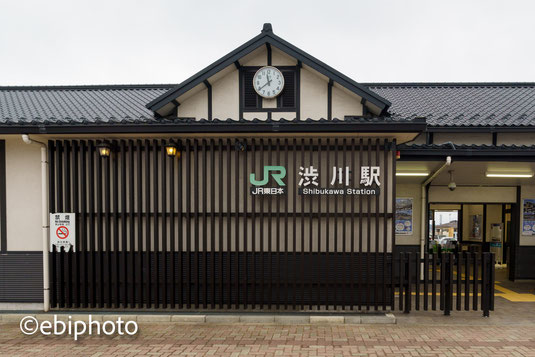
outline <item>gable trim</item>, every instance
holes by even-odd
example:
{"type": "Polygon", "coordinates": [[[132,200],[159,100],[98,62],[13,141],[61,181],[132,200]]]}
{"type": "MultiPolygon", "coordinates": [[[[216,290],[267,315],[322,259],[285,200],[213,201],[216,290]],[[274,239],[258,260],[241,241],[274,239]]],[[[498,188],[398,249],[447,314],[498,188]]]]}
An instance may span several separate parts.
{"type": "Polygon", "coordinates": [[[358,83],[346,76],[314,57],[296,47],[273,33],[270,26],[264,25],[264,30],[258,35],[233,51],[197,73],[156,99],[147,104],[146,107],[153,111],[157,111],[173,100],[223,69],[230,65],[239,63],[239,59],[255,50],[261,46],[274,46],[289,55],[295,58],[303,64],[307,65],[322,74],[378,107],[383,115],[391,104],[391,103],[368,88],[358,83]]]}

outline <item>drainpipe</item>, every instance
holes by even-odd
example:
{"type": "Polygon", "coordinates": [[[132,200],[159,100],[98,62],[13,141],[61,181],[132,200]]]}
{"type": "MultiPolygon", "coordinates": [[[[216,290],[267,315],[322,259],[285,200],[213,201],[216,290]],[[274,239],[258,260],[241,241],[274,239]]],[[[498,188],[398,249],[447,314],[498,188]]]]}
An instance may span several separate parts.
{"type": "MultiPolygon", "coordinates": [[[[421,226],[420,253],[422,257],[425,252],[425,239],[426,241],[425,233],[426,223],[427,225],[426,218],[426,212],[427,208],[426,206],[427,202],[426,187],[429,184],[447,167],[451,165],[451,156],[447,156],[446,161],[443,165],[430,176],[426,181],[422,183],[421,188],[421,226]]],[[[421,269],[422,275],[423,273],[423,269],[421,269]]]]}
{"type": "Polygon", "coordinates": [[[33,140],[26,134],[22,134],[22,140],[27,144],[38,144],[41,148],[41,188],[42,192],[41,199],[42,209],[41,207],[42,215],[42,239],[43,261],[43,288],[44,308],[44,312],[48,312],[50,307],[49,275],[49,223],[48,200],[49,200],[48,193],[48,171],[47,150],[47,146],[45,143],[33,140]]]}

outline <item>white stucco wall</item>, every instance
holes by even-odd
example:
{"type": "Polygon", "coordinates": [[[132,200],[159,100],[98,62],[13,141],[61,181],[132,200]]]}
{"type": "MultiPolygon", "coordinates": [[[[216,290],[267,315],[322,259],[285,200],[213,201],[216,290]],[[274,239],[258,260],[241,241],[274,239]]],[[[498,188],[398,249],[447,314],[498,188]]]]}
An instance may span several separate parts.
{"type": "Polygon", "coordinates": [[[362,115],[362,109],[361,98],[352,93],[350,94],[347,90],[342,88],[335,84],[332,89],[332,117],[342,119],[347,115],[356,115],[354,116],[362,115]]]}
{"type": "Polygon", "coordinates": [[[20,136],[11,136],[6,138],[6,207],[7,251],[36,251],[42,249],[41,236],[41,180],[40,147],[36,145],[29,145],[22,142],[20,136]]]}
{"type": "Polygon", "coordinates": [[[212,83],[212,114],[213,118],[226,119],[228,118],[235,119],[239,118],[239,71],[236,69],[222,78],[212,83]]]}

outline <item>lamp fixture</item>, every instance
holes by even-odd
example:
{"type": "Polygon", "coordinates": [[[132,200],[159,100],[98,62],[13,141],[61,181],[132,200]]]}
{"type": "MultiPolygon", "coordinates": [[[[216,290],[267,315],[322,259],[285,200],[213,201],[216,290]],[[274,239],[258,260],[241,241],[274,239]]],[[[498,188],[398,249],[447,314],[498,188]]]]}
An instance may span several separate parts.
{"type": "Polygon", "coordinates": [[[427,172],[396,172],[396,176],[404,176],[421,177],[425,177],[429,175],[429,173],[427,172]]]}
{"type": "Polygon", "coordinates": [[[169,158],[170,157],[175,157],[180,158],[181,154],[181,153],[178,147],[174,142],[171,141],[167,143],[166,148],[166,152],[169,158]]]}
{"type": "Polygon", "coordinates": [[[102,157],[109,157],[111,153],[111,147],[109,143],[110,142],[104,141],[97,145],[101,158],[102,157]]]}
{"type": "Polygon", "coordinates": [[[486,177],[507,178],[529,178],[533,177],[533,172],[510,173],[504,172],[486,172],[486,177]]]}
{"type": "Polygon", "coordinates": [[[235,145],[235,150],[241,152],[242,152],[246,151],[247,147],[247,145],[246,141],[242,141],[236,140],[235,145]]]}

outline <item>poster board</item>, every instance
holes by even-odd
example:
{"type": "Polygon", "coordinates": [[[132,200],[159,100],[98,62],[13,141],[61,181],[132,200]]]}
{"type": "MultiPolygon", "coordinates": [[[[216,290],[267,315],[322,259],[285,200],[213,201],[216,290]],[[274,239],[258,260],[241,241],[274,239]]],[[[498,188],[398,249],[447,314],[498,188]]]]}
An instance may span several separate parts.
{"type": "Polygon", "coordinates": [[[396,198],[395,225],[395,233],[398,235],[412,235],[413,231],[413,198],[396,198]]]}
{"type": "Polygon", "coordinates": [[[51,252],[55,244],[57,251],[59,251],[63,246],[67,251],[70,246],[74,252],[76,248],[76,230],[75,213],[50,213],[50,244],[49,248],[51,252]]]}
{"type": "Polygon", "coordinates": [[[522,235],[531,235],[529,236],[535,235],[535,199],[523,199],[522,222],[522,235]]]}

